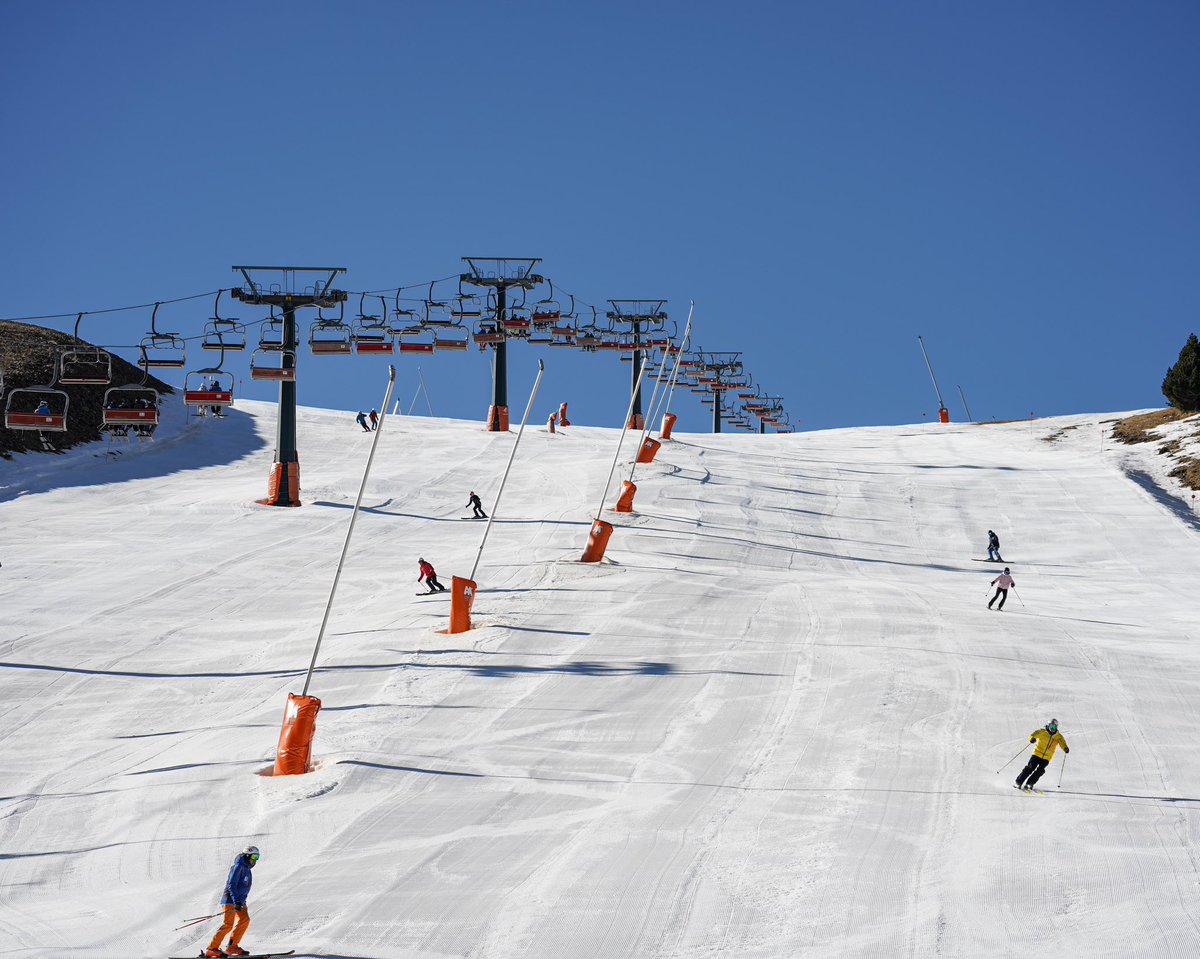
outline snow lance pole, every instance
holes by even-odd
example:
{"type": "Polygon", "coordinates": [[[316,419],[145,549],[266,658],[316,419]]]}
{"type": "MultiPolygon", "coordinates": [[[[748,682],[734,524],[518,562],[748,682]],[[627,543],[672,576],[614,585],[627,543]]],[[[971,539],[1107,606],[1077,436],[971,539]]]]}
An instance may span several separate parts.
{"type": "Polygon", "coordinates": [[[536,397],[544,370],[544,362],[540,359],[538,371],[515,441],[508,460],[496,498],[489,513],[488,521],[483,534],[469,579],[474,581],[484,546],[497,512],[501,497],[525,427],[532,406],[536,397]]]}
{"type": "Polygon", "coordinates": [[[217,917],[223,914],[220,913],[199,917],[185,921],[181,926],[175,928],[173,931],[178,931],[188,927],[217,917]]]}
{"type": "Polygon", "coordinates": [[[939,413],[945,409],[943,400],[926,351],[923,342],[922,336],[918,334],[918,341],[935,389],[939,404],[939,413]]]}
{"type": "Polygon", "coordinates": [[[640,387],[646,373],[646,366],[642,365],[638,378],[633,386],[622,432],[614,455],[614,459],[607,478],[603,488],[597,512],[592,523],[598,522],[603,512],[608,490],[615,472],[624,438],[628,429],[635,402],[639,394],[640,387]]]}
{"type": "Polygon", "coordinates": [[[675,354],[675,364],[672,370],[671,378],[665,399],[664,416],[670,412],[670,406],[680,367],[679,362],[683,355],[683,351],[688,347],[690,340],[690,329],[694,308],[694,299],[689,304],[689,312],[684,335],[680,340],[679,353],[675,354]]]}
{"type": "Polygon", "coordinates": [[[373,439],[355,503],[351,515],[345,539],[334,577],[329,596],[301,696],[307,696],[317,658],[331,611],[340,577],[349,548],[356,519],[360,508],[376,450],[385,425],[388,408],[395,382],[395,367],[389,364],[389,379],[384,399],[380,408],[382,412],[373,439]]]}
{"type": "Polygon", "coordinates": [[[1026,744],[1006,763],[999,770],[995,771],[997,775],[1014,762],[1017,758],[1023,754],[1030,744],[1026,744]]]}
{"type": "Polygon", "coordinates": [[[1063,774],[1065,770],[1065,766],[1067,759],[1067,755],[1064,751],[1063,757],[1063,761],[1060,767],[1060,773],[1058,781],[1056,788],[1060,789],[1062,782],[1063,774]]]}
{"type": "MultiPolygon", "coordinates": [[[[649,405],[651,412],[649,416],[645,418],[642,433],[636,448],[638,452],[632,462],[628,481],[632,484],[638,461],[638,456],[643,448],[657,418],[662,405],[667,399],[670,389],[673,385],[676,371],[678,367],[677,358],[670,377],[668,379],[669,385],[667,390],[663,390],[660,397],[660,389],[666,369],[667,356],[671,355],[669,348],[667,353],[663,356],[649,405]]],[[[683,337],[680,341],[681,345],[687,341],[691,322],[691,308],[689,314],[683,337]]]]}
{"type": "Polygon", "coordinates": [[[956,385],[958,390],[969,422],[974,422],[973,418],[971,414],[964,394],[961,385],[956,385]]]}

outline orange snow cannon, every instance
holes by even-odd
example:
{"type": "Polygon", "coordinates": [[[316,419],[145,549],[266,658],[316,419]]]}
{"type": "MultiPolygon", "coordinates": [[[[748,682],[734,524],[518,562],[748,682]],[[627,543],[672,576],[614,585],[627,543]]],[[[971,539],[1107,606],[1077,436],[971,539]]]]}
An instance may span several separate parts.
{"type": "Polygon", "coordinates": [[[571,426],[571,424],[567,417],[567,409],[568,405],[567,402],[563,402],[560,406],[558,413],[559,426],[566,427],[571,426]]]}

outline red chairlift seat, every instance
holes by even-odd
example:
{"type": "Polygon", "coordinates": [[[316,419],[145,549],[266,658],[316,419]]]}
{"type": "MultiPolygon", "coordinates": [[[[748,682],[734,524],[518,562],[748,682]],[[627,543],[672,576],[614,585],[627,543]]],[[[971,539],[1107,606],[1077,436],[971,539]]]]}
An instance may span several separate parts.
{"type": "Polygon", "coordinates": [[[395,345],[392,339],[381,334],[365,334],[360,332],[354,338],[354,350],[357,354],[378,355],[392,355],[395,351],[395,345]]]}
{"type": "Polygon", "coordinates": [[[65,385],[106,385],[111,382],[111,356],[104,350],[97,348],[66,348],[60,353],[58,382],[65,385]]]}
{"type": "Polygon", "coordinates": [[[65,432],[67,428],[67,415],[70,399],[66,392],[49,387],[24,387],[12,389],[5,406],[4,423],[6,429],[18,431],[65,432]],[[55,398],[54,407],[61,406],[61,412],[50,408],[50,398],[55,398]],[[47,409],[40,410],[44,403],[47,409]]]}
{"type": "Polygon", "coordinates": [[[431,354],[435,352],[435,342],[407,342],[402,340],[398,351],[403,354],[431,354]]]}
{"type": "Polygon", "coordinates": [[[289,382],[296,382],[295,354],[291,352],[261,347],[252,354],[250,368],[251,380],[289,382]],[[263,354],[278,354],[280,358],[280,366],[263,365],[263,354]],[[292,357],[292,366],[283,365],[284,357],[292,357]]]}
{"type": "Polygon", "coordinates": [[[185,405],[199,407],[221,407],[233,405],[233,388],[234,378],[232,373],[216,369],[206,369],[189,372],[185,378],[184,399],[185,405]],[[199,377],[202,385],[198,387],[193,385],[195,377],[199,377]],[[211,379],[211,383],[204,382],[211,379]]]}
{"type": "Polygon", "coordinates": [[[460,337],[435,337],[434,344],[436,350],[466,351],[468,347],[468,340],[465,335],[460,337]]]}
{"type": "Polygon", "coordinates": [[[102,419],[102,426],[156,426],[159,422],[159,393],[151,387],[132,384],[124,387],[112,387],[105,392],[102,419]],[[122,395],[128,395],[130,405],[117,407],[113,404],[123,402],[122,395]],[[144,402],[148,400],[148,405],[136,405],[139,401],[144,402]]]}

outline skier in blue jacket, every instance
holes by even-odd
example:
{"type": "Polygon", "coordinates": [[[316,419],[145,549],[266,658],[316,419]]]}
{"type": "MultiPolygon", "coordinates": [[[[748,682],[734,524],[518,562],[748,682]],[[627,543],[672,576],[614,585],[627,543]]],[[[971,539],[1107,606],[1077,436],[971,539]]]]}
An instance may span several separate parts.
{"type": "Polygon", "coordinates": [[[230,869],[221,899],[225,919],[203,955],[207,959],[221,959],[251,955],[248,951],[240,947],[240,943],[250,923],[247,901],[252,882],[251,871],[261,855],[257,846],[248,845],[235,859],[230,869]],[[220,946],[222,938],[232,930],[227,949],[223,951],[220,946]]]}

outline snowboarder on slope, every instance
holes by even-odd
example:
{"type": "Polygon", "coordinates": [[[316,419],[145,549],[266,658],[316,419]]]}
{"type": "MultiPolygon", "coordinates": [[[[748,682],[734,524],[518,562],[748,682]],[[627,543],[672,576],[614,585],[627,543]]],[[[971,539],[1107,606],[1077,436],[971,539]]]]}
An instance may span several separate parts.
{"type": "Polygon", "coordinates": [[[369,418],[372,431],[377,430],[378,416],[377,412],[373,407],[369,414],[369,418]]]}
{"type": "Polygon", "coordinates": [[[1033,753],[1026,765],[1015,781],[1015,787],[1029,792],[1043,774],[1057,747],[1061,746],[1065,754],[1070,751],[1065,739],[1059,731],[1056,719],[1052,719],[1046,726],[1030,734],[1030,742],[1036,744],[1033,753]]]}
{"type": "Polygon", "coordinates": [[[362,428],[366,433],[371,431],[366,422],[366,414],[359,410],[356,417],[356,421],[362,428]]]}
{"type": "Polygon", "coordinates": [[[478,495],[474,491],[470,491],[469,500],[467,505],[473,509],[473,518],[486,518],[487,514],[483,511],[481,501],[478,495]]]}
{"type": "Polygon", "coordinates": [[[228,875],[221,900],[225,919],[202,956],[214,959],[251,955],[248,951],[240,947],[240,942],[249,926],[250,920],[247,905],[247,899],[252,883],[251,871],[261,855],[257,846],[248,845],[235,859],[228,875]],[[220,947],[221,939],[232,930],[225,952],[220,947]]]}
{"type": "Polygon", "coordinates": [[[989,561],[998,562],[1003,562],[1000,552],[1000,543],[997,535],[993,530],[988,530],[988,543],[987,552],[989,561]]]}
{"type": "Polygon", "coordinates": [[[419,583],[423,578],[429,587],[429,593],[445,591],[445,587],[437,580],[437,576],[434,567],[423,558],[419,558],[419,566],[420,574],[418,578],[419,583]]]}
{"type": "Polygon", "coordinates": [[[1015,586],[1015,582],[1011,576],[1009,567],[1006,566],[1001,574],[991,581],[991,585],[996,585],[997,589],[988,604],[988,608],[991,609],[994,602],[999,598],[999,603],[998,610],[1002,610],[1007,597],[1008,589],[1015,586]]]}

